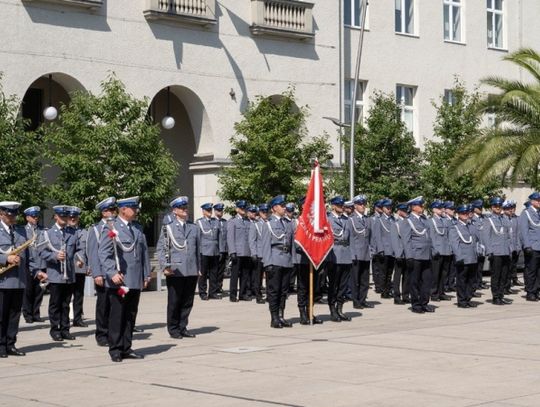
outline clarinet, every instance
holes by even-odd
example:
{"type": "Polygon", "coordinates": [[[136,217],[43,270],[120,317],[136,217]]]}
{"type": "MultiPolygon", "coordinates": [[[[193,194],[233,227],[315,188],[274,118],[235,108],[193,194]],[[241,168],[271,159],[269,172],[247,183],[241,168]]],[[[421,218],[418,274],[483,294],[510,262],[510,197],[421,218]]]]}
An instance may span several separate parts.
{"type": "Polygon", "coordinates": [[[67,273],[66,248],[65,236],[66,235],[62,234],[62,239],[61,244],[60,251],[64,253],[64,260],[61,261],[60,266],[61,271],[62,275],[62,278],[66,281],[69,279],[67,273]]]}
{"type": "MultiPolygon", "coordinates": [[[[121,274],[120,264],[119,260],[118,251],[116,243],[116,237],[112,239],[115,260],[116,270],[118,274],[121,274]]],[[[115,219],[114,217],[109,217],[106,222],[108,226],[111,231],[114,230],[113,225],[113,223],[115,219]]]]}
{"type": "Polygon", "coordinates": [[[162,229],[164,237],[165,251],[165,267],[170,267],[171,263],[170,240],[170,239],[166,225],[162,225],[162,229]]]}

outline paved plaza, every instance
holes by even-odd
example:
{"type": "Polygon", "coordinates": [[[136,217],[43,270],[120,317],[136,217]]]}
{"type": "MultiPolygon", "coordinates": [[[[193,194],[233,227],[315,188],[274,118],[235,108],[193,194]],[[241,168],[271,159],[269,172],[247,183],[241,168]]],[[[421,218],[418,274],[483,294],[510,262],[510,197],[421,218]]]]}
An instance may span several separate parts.
{"type": "MultiPolygon", "coordinates": [[[[169,337],[165,327],[166,292],[143,292],[137,323],[145,332],[135,334],[134,349],[145,355],[145,360],[126,360],[121,363],[111,363],[106,348],[97,348],[94,338],[93,312],[94,298],[85,298],[85,309],[90,328],[73,328],[77,341],[54,343],[48,335],[48,324],[21,324],[18,346],[27,352],[27,357],[10,357],[0,362],[0,405],[5,406],[235,406],[388,406],[487,407],[538,406],[540,402],[540,303],[525,302],[521,294],[510,296],[516,301],[510,306],[495,306],[487,302],[490,293],[485,289],[477,309],[458,309],[453,302],[441,302],[435,314],[414,314],[388,300],[379,300],[370,292],[371,300],[381,304],[370,310],[362,310],[362,316],[347,303],[345,309],[353,319],[349,322],[334,323],[327,320],[320,326],[302,326],[297,323],[290,329],[270,329],[267,306],[249,302],[231,303],[227,300],[200,301],[197,297],[189,326],[198,338],[177,340],[169,337]]],[[[286,314],[297,322],[296,296],[291,295],[286,314]]],[[[324,316],[328,311],[325,305],[317,305],[318,313],[324,316]]]]}

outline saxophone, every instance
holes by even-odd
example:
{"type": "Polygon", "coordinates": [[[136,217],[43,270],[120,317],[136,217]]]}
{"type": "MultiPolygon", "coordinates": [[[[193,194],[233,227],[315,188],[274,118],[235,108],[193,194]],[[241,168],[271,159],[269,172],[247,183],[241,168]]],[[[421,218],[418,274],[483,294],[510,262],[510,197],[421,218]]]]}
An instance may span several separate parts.
{"type": "MultiPolygon", "coordinates": [[[[25,250],[34,243],[36,239],[36,235],[33,236],[33,237],[25,242],[19,246],[6,253],[6,257],[12,255],[18,255],[25,250]]],[[[13,268],[18,266],[18,264],[8,264],[5,266],[0,266],[0,275],[4,274],[4,273],[13,268]]]]}

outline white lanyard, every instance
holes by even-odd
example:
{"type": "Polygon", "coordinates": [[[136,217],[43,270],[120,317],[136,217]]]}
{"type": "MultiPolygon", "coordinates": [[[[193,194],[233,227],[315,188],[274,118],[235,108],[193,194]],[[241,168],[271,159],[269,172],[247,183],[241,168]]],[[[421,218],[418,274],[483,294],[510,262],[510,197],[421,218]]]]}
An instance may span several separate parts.
{"type": "Polygon", "coordinates": [[[202,233],[206,235],[208,234],[212,234],[213,232],[213,230],[211,228],[207,231],[205,231],[201,221],[201,219],[199,219],[198,222],[198,224],[202,233]]]}
{"type": "Polygon", "coordinates": [[[493,230],[496,235],[503,235],[504,233],[504,228],[502,225],[499,230],[497,230],[491,217],[490,216],[489,221],[493,230]]]}
{"type": "Polygon", "coordinates": [[[444,229],[442,232],[439,230],[434,217],[431,218],[436,234],[437,233],[439,235],[443,236],[445,234],[444,229]]]}
{"type": "Polygon", "coordinates": [[[271,223],[270,221],[266,222],[266,223],[270,232],[276,239],[281,240],[285,237],[285,233],[284,233],[280,235],[276,235],[273,230],[270,224],[271,223]]]}
{"type": "Polygon", "coordinates": [[[171,229],[170,224],[168,225],[166,225],[167,230],[169,239],[173,247],[179,250],[183,250],[186,249],[187,245],[187,240],[186,238],[183,245],[182,245],[179,243],[177,241],[171,229]]]}
{"type": "Polygon", "coordinates": [[[462,241],[466,244],[471,244],[472,242],[472,234],[467,241],[466,239],[465,239],[459,229],[458,225],[456,223],[455,227],[458,234],[458,235],[462,241]]]}
{"type": "Polygon", "coordinates": [[[427,229],[425,228],[424,227],[423,231],[418,231],[415,227],[410,218],[407,218],[407,220],[411,228],[416,234],[421,236],[425,234],[426,234],[427,229]]]}

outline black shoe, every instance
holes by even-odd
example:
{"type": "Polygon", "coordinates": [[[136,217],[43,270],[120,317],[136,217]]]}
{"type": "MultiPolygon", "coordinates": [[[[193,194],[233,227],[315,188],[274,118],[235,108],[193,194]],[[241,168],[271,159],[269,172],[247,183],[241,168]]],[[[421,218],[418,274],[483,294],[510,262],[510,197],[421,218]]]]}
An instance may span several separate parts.
{"type": "Polygon", "coordinates": [[[330,317],[331,321],[336,322],[340,322],[342,321],[340,317],[337,312],[336,307],[335,305],[330,305],[330,311],[331,315],[330,317]]]}
{"type": "Polygon", "coordinates": [[[405,303],[404,301],[399,298],[395,298],[394,300],[394,304],[397,305],[404,305],[405,303]]]}
{"type": "Polygon", "coordinates": [[[361,307],[366,308],[374,308],[374,305],[371,304],[367,302],[363,302],[359,305],[361,305],[361,307]]]}
{"type": "Polygon", "coordinates": [[[242,296],[241,298],[240,296],[240,301],[252,301],[252,297],[250,296],[242,296]]]}
{"type": "Polygon", "coordinates": [[[144,355],[140,354],[137,353],[132,350],[123,354],[122,353],[122,358],[127,359],[144,359],[144,355]]]}
{"type": "Polygon", "coordinates": [[[135,326],[133,329],[133,332],[136,333],[143,333],[144,331],[144,329],[140,328],[139,328],[135,326]]]}
{"type": "Polygon", "coordinates": [[[427,306],[423,306],[422,309],[426,312],[431,313],[435,312],[435,308],[429,305],[425,305],[427,306]]]}
{"type": "Polygon", "coordinates": [[[339,317],[342,321],[351,321],[351,318],[343,312],[343,304],[337,304],[336,309],[337,313],[339,317]]]}
{"type": "Polygon", "coordinates": [[[312,324],[316,325],[314,324],[323,324],[323,321],[318,318],[315,316],[313,316],[312,323],[312,324]]]}
{"type": "Polygon", "coordinates": [[[26,318],[28,317],[26,317],[24,318],[26,323],[30,323],[28,324],[34,323],[34,319],[30,317],[26,318]]]}
{"type": "Polygon", "coordinates": [[[39,317],[33,317],[33,321],[35,322],[42,323],[40,322],[45,322],[45,319],[38,316],[39,317]]]}
{"type": "Polygon", "coordinates": [[[361,306],[363,305],[357,302],[353,302],[353,308],[356,309],[362,309],[365,307],[361,306]]]}
{"type": "Polygon", "coordinates": [[[73,326],[76,327],[88,327],[88,324],[81,320],[82,321],[73,322],[73,326]]]}
{"type": "Polygon", "coordinates": [[[439,295],[441,296],[439,297],[441,301],[448,301],[452,300],[452,297],[445,294],[441,294],[443,295],[439,295]]]}
{"type": "Polygon", "coordinates": [[[431,296],[431,301],[438,302],[440,301],[440,297],[438,296],[431,296]]]}
{"type": "Polygon", "coordinates": [[[116,362],[122,362],[122,357],[119,355],[112,355],[111,357],[111,361],[116,362]]]}
{"type": "Polygon", "coordinates": [[[477,298],[481,297],[481,294],[477,292],[474,292],[473,295],[473,297],[477,298]]]}
{"type": "Polygon", "coordinates": [[[180,334],[182,337],[191,338],[195,338],[196,336],[196,335],[190,332],[186,329],[185,329],[181,331],[180,334]]]}
{"type": "Polygon", "coordinates": [[[512,304],[513,302],[513,300],[506,298],[503,297],[501,300],[504,304],[512,304]]]}
{"type": "Polygon", "coordinates": [[[76,339],[75,336],[74,336],[68,332],[66,333],[62,333],[61,336],[63,339],[68,340],[74,340],[76,339]]]}
{"type": "Polygon", "coordinates": [[[234,297],[231,297],[229,298],[230,302],[237,302],[239,301],[238,298],[234,297]]]}
{"type": "Polygon", "coordinates": [[[489,287],[487,284],[482,282],[479,286],[480,289],[488,289],[489,287]]]}
{"type": "Polygon", "coordinates": [[[5,351],[0,351],[0,358],[7,358],[8,356],[7,352],[5,351]]]}
{"type": "Polygon", "coordinates": [[[410,304],[411,302],[410,298],[404,298],[403,301],[405,304],[410,304]]]}
{"type": "Polygon", "coordinates": [[[526,301],[531,301],[536,302],[538,301],[538,297],[536,295],[528,294],[526,297],[526,301]]]}
{"type": "Polygon", "coordinates": [[[266,302],[264,298],[260,297],[259,296],[256,300],[256,303],[259,304],[265,304],[266,302]]]}
{"type": "Polygon", "coordinates": [[[271,315],[271,322],[270,326],[273,328],[279,329],[283,328],[283,326],[280,320],[279,316],[277,312],[272,312],[271,315]]]}
{"type": "Polygon", "coordinates": [[[389,293],[382,293],[381,296],[381,298],[385,299],[389,299],[392,298],[391,294],[389,293]]]}
{"type": "Polygon", "coordinates": [[[200,297],[201,300],[206,301],[209,299],[208,295],[204,294],[201,294],[200,297]]]}
{"type": "Polygon", "coordinates": [[[52,337],[53,341],[57,341],[58,342],[63,341],[63,339],[62,335],[58,334],[51,334],[51,339],[52,337]]]}
{"type": "Polygon", "coordinates": [[[97,342],[97,346],[102,347],[108,347],[109,345],[107,341],[97,341],[96,344],[97,342]]]}
{"type": "Polygon", "coordinates": [[[308,315],[306,307],[299,307],[300,320],[300,324],[303,325],[308,325],[310,324],[308,315]]]}
{"type": "Polygon", "coordinates": [[[14,346],[11,346],[7,348],[7,353],[8,355],[17,356],[24,356],[27,354],[23,351],[21,351],[14,346]]]}
{"type": "Polygon", "coordinates": [[[472,302],[468,302],[466,303],[470,306],[468,307],[475,308],[477,307],[477,304],[472,302]]]}
{"type": "Polygon", "coordinates": [[[284,309],[280,310],[278,315],[280,322],[282,326],[288,328],[293,326],[291,322],[285,319],[284,318],[284,309]]]}
{"type": "Polygon", "coordinates": [[[498,299],[493,299],[492,304],[495,305],[505,305],[505,303],[501,300],[503,299],[496,298],[498,299]]]}
{"type": "Polygon", "coordinates": [[[469,308],[471,307],[469,303],[458,303],[458,308],[469,308]]]}
{"type": "Polygon", "coordinates": [[[414,313],[422,314],[425,313],[424,309],[422,308],[413,308],[415,307],[411,308],[411,311],[414,313]]]}
{"type": "Polygon", "coordinates": [[[524,284],[516,278],[512,280],[512,285],[515,286],[524,286],[524,284]]]}

